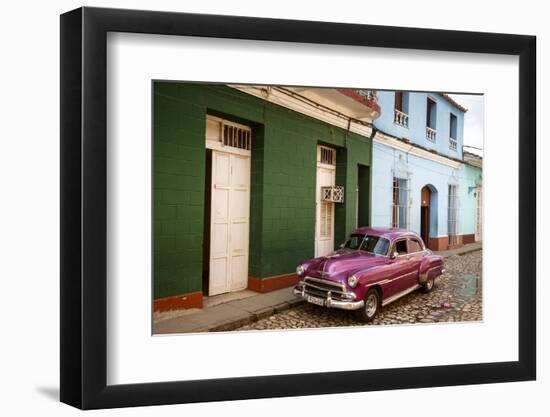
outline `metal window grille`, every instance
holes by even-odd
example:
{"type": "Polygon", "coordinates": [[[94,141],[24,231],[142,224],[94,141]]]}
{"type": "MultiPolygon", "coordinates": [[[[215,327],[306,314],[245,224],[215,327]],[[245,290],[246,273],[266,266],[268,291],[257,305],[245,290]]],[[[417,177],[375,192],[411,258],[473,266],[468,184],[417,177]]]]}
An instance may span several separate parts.
{"type": "Polygon", "coordinates": [[[321,187],[321,200],[330,202],[339,203],[344,203],[344,186],[332,186],[330,187],[321,187]]]}
{"type": "Polygon", "coordinates": [[[247,127],[223,121],[222,124],[222,142],[224,146],[228,146],[240,149],[246,150],[250,150],[251,146],[251,129],[247,127]]]}
{"type": "Polygon", "coordinates": [[[332,238],[332,220],[334,205],[333,203],[326,201],[321,201],[320,212],[320,238],[332,238]]]}
{"type": "Polygon", "coordinates": [[[323,164],[336,166],[336,150],[328,147],[323,146],[319,146],[318,149],[318,162],[323,164]]]}
{"type": "Polygon", "coordinates": [[[454,245],[458,244],[458,222],[459,202],[458,189],[457,185],[449,184],[448,189],[448,229],[449,245],[454,245]]]}
{"type": "Polygon", "coordinates": [[[393,182],[393,193],[392,216],[392,227],[398,228],[409,229],[410,205],[410,198],[409,179],[394,177],[393,182]]]}

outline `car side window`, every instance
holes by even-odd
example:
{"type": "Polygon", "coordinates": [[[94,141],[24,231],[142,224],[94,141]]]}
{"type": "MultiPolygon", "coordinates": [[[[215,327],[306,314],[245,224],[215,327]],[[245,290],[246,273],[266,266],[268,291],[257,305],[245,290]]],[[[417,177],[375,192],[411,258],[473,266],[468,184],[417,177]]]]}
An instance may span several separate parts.
{"type": "Polygon", "coordinates": [[[409,242],[409,249],[410,247],[409,253],[414,253],[423,251],[422,250],[422,246],[418,240],[416,239],[410,239],[409,242]]]}
{"type": "Polygon", "coordinates": [[[398,256],[400,255],[404,255],[408,253],[407,250],[407,242],[404,238],[404,240],[400,240],[395,243],[395,250],[398,254],[398,256]]]}

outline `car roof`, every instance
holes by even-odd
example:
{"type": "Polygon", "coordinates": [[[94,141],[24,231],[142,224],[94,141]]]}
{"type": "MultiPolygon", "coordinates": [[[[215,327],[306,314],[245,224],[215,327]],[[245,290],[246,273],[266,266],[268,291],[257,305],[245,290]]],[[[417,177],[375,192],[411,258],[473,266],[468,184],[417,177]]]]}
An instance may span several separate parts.
{"type": "Polygon", "coordinates": [[[383,237],[392,241],[398,238],[403,237],[412,237],[419,238],[418,234],[412,231],[406,229],[396,228],[369,227],[368,227],[361,227],[356,229],[351,233],[358,234],[367,234],[373,236],[383,237]]]}

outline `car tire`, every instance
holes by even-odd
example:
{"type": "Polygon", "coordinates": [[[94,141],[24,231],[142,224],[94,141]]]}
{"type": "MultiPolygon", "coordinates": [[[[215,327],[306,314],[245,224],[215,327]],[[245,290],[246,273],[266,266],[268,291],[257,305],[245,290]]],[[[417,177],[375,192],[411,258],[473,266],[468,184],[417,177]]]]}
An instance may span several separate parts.
{"type": "Polygon", "coordinates": [[[365,301],[364,306],[356,311],[358,319],[364,322],[369,322],[373,320],[377,315],[381,305],[380,300],[380,293],[375,288],[371,288],[366,293],[364,301],[365,301]]]}
{"type": "Polygon", "coordinates": [[[434,278],[429,278],[423,285],[423,291],[424,293],[428,293],[432,291],[434,287],[435,283],[434,280],[435,282],[434,278]]]}

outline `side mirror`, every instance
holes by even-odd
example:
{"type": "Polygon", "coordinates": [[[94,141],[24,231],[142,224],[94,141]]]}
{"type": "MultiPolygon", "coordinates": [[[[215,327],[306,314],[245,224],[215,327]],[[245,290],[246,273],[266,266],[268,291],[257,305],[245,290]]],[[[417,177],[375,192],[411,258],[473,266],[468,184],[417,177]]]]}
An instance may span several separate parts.
{"type": "Polygon", "coordinates": [[[396,251],[392,252],[390,255],[390,259],[394,259],[398,256],[398,252],[396,251]]]}

